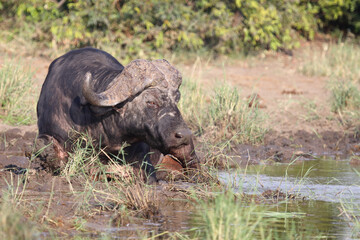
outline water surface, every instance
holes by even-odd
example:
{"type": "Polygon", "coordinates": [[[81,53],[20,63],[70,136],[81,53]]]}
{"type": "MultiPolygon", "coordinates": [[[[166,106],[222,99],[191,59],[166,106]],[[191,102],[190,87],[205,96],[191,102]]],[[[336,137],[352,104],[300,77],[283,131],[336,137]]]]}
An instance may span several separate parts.
{"type": "MultiPolygon", "coordinates": [[[[234,190],[250,194],[260,194],[268,190],[279,190],[284,193],[297,195],[300,200],[292,201],[285,201],[270,206],[270,211],[284,213],[294,213],[295,225],[297,231],[304,232],[308,231],[317,236],[322,236],[328,239],[356,239],[360,236],[355,233],[353,222],[348,220],[342,210],[344,205],[355,210],[351,213],[360,216],[360,169],[352,167],[346,159],[342,161],[329,159],[317,159],[308,161],[295,161],[290,164],[263,165],[249,166],[241,171],[227,172],[220,172],[220,180],[225,184],[231,184],[234,190]]],[[[274,227],[277,232],[281,233],[288,220],[287,218],[279,218],[274,227]]]]}

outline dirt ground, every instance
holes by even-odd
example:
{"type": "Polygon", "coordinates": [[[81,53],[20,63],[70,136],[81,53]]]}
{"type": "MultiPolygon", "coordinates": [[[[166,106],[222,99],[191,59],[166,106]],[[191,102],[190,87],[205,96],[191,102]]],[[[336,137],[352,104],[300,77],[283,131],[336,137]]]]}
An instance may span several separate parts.
{"type": "Polygon", "coordinates": [[[319,51],[324,43],[313,44],[303,43],[302,47],[290,56],[282,53],[271,53],[244,60],[238,60],[224,59],[222,64],[215,64],[198,61],[194,66],[185,66],[183,72],[187,75],[200,80],[205,87],[216,81],[224,79],[240,89],[242,96],[250,96],[256,94],[260,100],[259,107],[267,116],[266,124],[268,129],[264,143],[256,146],[252,145],[238,145],[233,149],[232,154],[239,157],[242,162],[259,163],[259,161],[270,160],[277,162],[287,162],[297,157],[301,159],[313,158],[313,156],[328,156],[341,158],[358,153],[360,149],[359,126],[354,126],[340,115],[331,112],[330,99],[330,92],[327,86],[329,80],[325,77],[309,77],[301,73],[301,67],[306,58],[306,52],[319,51]]]}
{"type": "MultiPolygon", "coordinates": [[[[305,51],[318,51],[324,43],[315,44],[303,43],[303,47],[289,55],[281,53],[265,53],[259,56],[245,59],[223,58],[216,61],[209,61],[199,58],[187,64],[182,63],[177,65],[185,77],[196,79],[204,88],[211,87],[215,82],[224,80],[239,88],[244,97],[256,94],[260,100],[260,108],[267,116],[266,124],[268,130],[263,144],[257,145],[239,145],[233,148],[231,154],[238,157],[237,160],[248,163],[255,163],[266,160],[273,160],[277,162],[287,162],[295,157],[308,158],[314,156],[322,156],[326,155],[343,157],[359,151],[360,147],[357,131],[358,127],[347,124],[340,115],[331,112],[329,103],[330,93],[327,87],[327,77],[312,77],[306,76],[300,72],[301,65],[306,59],[305,51]]],[[[36,126],[29,126],[13,127],[0,123],[0,135],[3,140],[0,144],[0,160],[13,155],[21,156],[25,145],[31,144],[37,131],[36,126]]],[[[21,56],[13,56],[19,58],[35,72],[36,88],[40,88],[46,76],[51,60],[43,57],[21,56]]],[[[10,53],[3,52],[0,57],[10,53]]],[[[0,63],[5,60],[0,59],[0,63]]]]}
{"type": "MultiPolygon", "coordinates": [[[[244,144],[236,146],[230,151],[238,163],[255,163],[265,162],[269,164],[276,162],[288,162],[297,157],[305,160],[318,156],[329,156],[343,158],[360,152],[360,140],[356,130],[358,126],[347,125],[340,116],[331,112],[329,102],[330,94],[327,88],[327,79],[323,77],[308,77],[300,73],[299,69],[303,61],[306,61],[302,50],[298,50],[291,56],[280,53],[271,53],[244,60],[224,58],[218,61],[209,61],[199,59],[189,64],[179,64],[178,68],[182,71],[184,76],[199,80],[205,88],[211,86],[215,81],[224,79],[240,89],[241,94],[245,97],[255,93],[260,97],[260,108],[268,117],[266,123],[268,130],[263,144],[254,145],[244,144]]],[[[1,180],[0,187],[5,187],[11,180],[12,174],[19,175],[30,165],[24,154],[26,148],[33,143],[37,133],[36,125],[19,127],[6,125],[0,122],[0,179],[7,179],[7,183],[1,180]]],[[[52,220],[54,225],[61,225],[65,232],[74,231],[74,225],[65,225],[74,215],[70,212],[73,200],[69,194],[69,183],[64,179],[56,178],[43,171],[30,177],[28,188],[32,191],[50,193],[55,180],[56,202],[66,202],[57,206],[56,212],[62,213],[52,220]]],[[[40,87],[46,76],[51,60],[40,57],[22,57],[24,62],[29,65],[35,72],[36,84],[40,87]]],[[[90,223],[94,232],[106,224],[102,218],[102,213],[93,217],[90,223]]],[[[180,214],[179,217],[168,218],[164,217],[168,221],[177,221],[180,229],[184,216],[180,214]]],[[[174,206],[165,204],[168,209],[162,212],[171,217],[174,213],[174,206]]],[[[175,225],[166,226],[166,221],[164,220],[161,227],[168,229],[175,225]]],[[[32,164],[31,169],[41,169],[40,165],[32,164]]],[[[45,209],[47,202],[44,200],[50,196],[46,193],[43,197],[45,209]]],[[[174,197],[174,191],[167,191],[166,194],[170,194],[174,197]]],[[[41,195],[35,194],[40,201],[41,195]]],[[[313,46],[303,46],[309,49],[313,46]]],[[[200,156],[205,155],[199,151],[200,156]]]]}

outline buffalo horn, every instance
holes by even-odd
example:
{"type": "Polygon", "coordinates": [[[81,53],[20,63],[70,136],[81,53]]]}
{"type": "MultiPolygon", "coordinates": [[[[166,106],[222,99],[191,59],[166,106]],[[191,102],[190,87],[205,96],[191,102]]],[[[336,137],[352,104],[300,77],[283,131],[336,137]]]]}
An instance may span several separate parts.
{"type": "Polygon", "coordinates": [[[86,73],[85,79],[82,90],[83,95],[88,102],[92,105],[105,107],[114,106],[141,92],[145,89],[149,87],[155,86],[165,79],[164,74],[151,62],[147,60],[134,60],[126,66],[122,72],[111,82],[106,90],[100,93],[96,93],[92,88],[90,83],[92,77],[90,73],[86,73]]]}
{"type": "Polygon", "coordinates": [[[178,89],[181,84],[182,80],[182,77],[180,72],[170,64],[167,60],[163,59],[158,59],[160,60],[155,60],[151,62],[164,74],[164,75],[166,79],[171,85],[174,89],[178,89]]]}

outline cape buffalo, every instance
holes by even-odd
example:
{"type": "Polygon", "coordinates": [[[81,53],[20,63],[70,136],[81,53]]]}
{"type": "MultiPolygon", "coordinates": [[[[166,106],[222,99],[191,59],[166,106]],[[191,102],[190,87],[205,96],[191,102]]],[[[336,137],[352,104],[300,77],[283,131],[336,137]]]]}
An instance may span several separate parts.
{"type": "Polygon", "coordinates": [[[70,135],[71,131],[86,132],[99,145],[109,152],[115,152],[119,150],[125,141],[131,145],[125,149],[128,161],[141,163],[147,167],[146,172],[153,175],[154,170],[149,157],[150,148],[155,149],[164,154],[171,154],[180,160],[183,167],[198,168],[198,161],[194,149],[191,132],[184,121],[177,106],[180,96],[179,87],[182,81],[181,73],[165,60],[134,60],[125,67],[109,54],[101,50],[92,48],[84,48],[71,51],[53,61],[50,66],[47,76],[43,84],[37,107],[39,138],[46,142],[52,142],[56,158],[66,162],[67,153],[70,149],[71,141],[70,135]]]}

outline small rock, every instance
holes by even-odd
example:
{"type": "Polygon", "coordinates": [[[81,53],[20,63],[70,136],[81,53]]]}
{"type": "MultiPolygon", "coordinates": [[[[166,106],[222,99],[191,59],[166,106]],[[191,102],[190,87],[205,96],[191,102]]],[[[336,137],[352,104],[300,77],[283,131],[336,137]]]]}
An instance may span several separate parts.
{"type": "Polygon", "coordinates": [[[350,147],[353,152],[360,152],[360,144],[355,144],[350,147]]]}
{"type": "Polygon", "coordinates": [[[287,90],[283,90],[281,93],[281,94],[294,95],[300,95],[304,93],[301,91],[299,91],[295,89],[285,89],[287,90]]]}
{"type": "Polygon", "coordinates": [[[264,100],[261,98],[259,94],[255,93],[254,93],[250,95],[245,99],[248,101],[248,106],[251,107],[255,107],[253,106],[260,108],[266,108],[266,105],[264,104],[264,100]]]}
{"type": "Polygon", "coordinates": [[[311,153],[306,153],[300,150],[296,151],[295,150],[294,154],[296,157],[300,157],[301,155],[301,157],[310,158],[312,156],[311,153]]]}
{"type": "Polygon", "coordinates": [[[350,161],[350,165],[357,166],[359,166],[360,164],[360,157],[358,156],[354,156],[352,157],[351,157],[350,161]]]}

